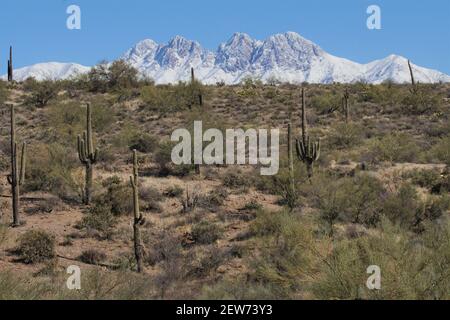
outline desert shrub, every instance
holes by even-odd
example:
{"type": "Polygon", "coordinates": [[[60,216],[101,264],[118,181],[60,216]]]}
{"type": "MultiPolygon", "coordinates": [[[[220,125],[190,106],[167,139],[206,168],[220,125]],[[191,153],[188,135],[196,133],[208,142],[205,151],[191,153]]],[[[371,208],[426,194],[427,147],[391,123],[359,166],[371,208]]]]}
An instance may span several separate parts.
{"type": "Polygon", "coordinates": [[[450,136],[448,136],[441,139],[433,146],[429,152],[430,155],[437,160],[442,162],[448,165],[450,165],[450,136]]]}
{"type": "Polygon", "coordinates": [[[158,142],[157,138],[151,135],[147,134],[143,133],[145,134],[138,134],[131,138],[129,149],[130,147],[130,150],[136,150],[143,153],[149,153],[153,152],[156,148],[158,144],[158,142]]]}
{"type": "Polygon", "coordinates": [[[187,165],[183,164],[181,165],[177,165],[173,164],[171,157],[172,149],[174,146],[174,144],[169,142],[164,142],[159,145],[158,149],[155,153],[153,158],[158,167],[158,174],[161,176],[166,176],[170,175],[177,176],[182,176],[180,177],[187,176],[194,169],[194,165],[187,165]]]}
{"type": "Polygon", "coordinates": [[[312,108],[316,109],[318,114],[328,114],[333,112],[337,110],[342,104],[342,95],[341,95],[334,93],[327,92],[324,94],[318,95],[314,95],[311,99],[310,103],[312,108]]]}
{"type": "MultiPolygon", "coordinates": [[[[80,102],[68,102],[66,103],[60,103],[52,104],[49,108],[49,122],[51,123],[49,140],[55,142],[72,146],[76,145],[77,135],[81,134],[86,128],[86,111],[84,107],[80,107],[80,102]]],[[[107,100],[100,98],[93,98],[90,102],[92,106],[92,123],[93,129],[96,133],[103,132],[107,129],[109,129],[114,120],[114,114],[109,106],[107,100]]]]}
{"type": "Polygon", "coordinates": [[[206,221],[201,221],[193,226],[191,232],[193,240],[197,243],[202,244],[211,244],[215,242],[222,237],[223,231],[221,227],[218,224],[206,221]]]}
{"type": "Polygon", "coordinates": [[[403,227],[407,228],[411,228],[415,224],[416,220],[416,214],[420,207],[419,198],[417,192],[413,186],[409,183],[403,183],[396,191],[389,193],[384,202],[382,210],[384,215],[385,216],[394,223],[398,224],[403,227]]]}
{"type": "Polygon", "coordinates": [[[330,134],[327,141],[327,145],[329,145],[329,148],[353,148],[361,143],[363,136],[363,130],[359,125],[342,123],[340,124],[334,125],[330,134]]]}
{"type": "Polygon", "coordinates": [[[249,176],[243,173],[242,171],[233,169],[234,170],[227,170],[222,177],[222,182],[224,186],[233,189],[248,188],[250,185],[249,176]]]}
{"type": "Polygon", "coordinates": [[[228,196],[228,192],[224,189],[223,188],[219,188],[214,190],[213,190],[206,195],[204,195],[200,196],[199,201],[199,205],[200,207],[208,209],[213,212],[217,211],[219,207],[223,205],[228,196]]]}
{"type": "Polygon", "coordinates": [[[161,208],[160,203],[159,205],[162,196],[160,192],[156,189],[152,187],[148,186],[141,186],[139,189],[139,193],[140,205],[143,210],[161,212],[161,208]]]}
{"type": "Polygon", "coordinates": [[[408,172],[403,176],[407,179],[411,179],[412,183],[423,188],[431,189],[438,184],[441,179],[441,176],[439,172],[435,170],[413,170],[408,172]]]}
{"type": "Polygon", "coordinates": [[[423,86],[425,85],[419,84],[417,92],[410,93],[403,98],[401,102],[402,110],[404,113],[412,115],[418,115],[428,113],[433,113],[439,110],[441,103],[442,99],[439,95],[433,94],[430,89],[423,86]]]}
{"type": "Polygon", "coordinates": [[[361,101],[366,102],[371,102],[383,106],[395,106],[400,104],[405,94],[402,89],[402,87],[391,82],[387,82],[380,85],[357,84],[357,91],[360,92],[359,97],[361,101]]]}
{"type": "Polygon", "coordinates": [[[146,258],[146,262],[152,266],[153,266],[163,261],[174,263],[178,261],[182,258],[182,247],[180,239],[172,233],[164,231],[159,234],[155,238],[154,243],[148,244],[147,245],[149,248],[146,258]]]}
{"type": "Polygon", "coordinates": [[[56,256],[55,249],[55,238],[51,235],[44,231],[40,230],[30,230],[22,235],[19,241],[18,251],[22,260],[26,263],[29,264],[39,263],[53,258],[56,256]]]}
{"type": "Polygon", "coordinates": [[[117,223],[117,219],[115,215],[111,212],[111,208],[109,206],[102,204],[96,204],[89,209],[89,213],[84,216],[78,226],[81,228],[85,228],[89,231],[94,230],[99,232],[101,237],[107,239],[111,238],[113,234],[113,230],[117,223]]]}
{"type": "Polygon", "coordinates": [[[6,82],[2,80],[0,80],[0,105],[3,105],[6,101],[8,97],[8,93],[7,86],[6,82]]]}
{"type": "Polygon", "coordinates": [[[6,225],[2,224],[0,224],[0,247],[2,244],[6,239],[8,231],[8,227],[6,225]]]}
{"type": "Polygon", "coordinates": [[[48,104],[50,100],[56,98],[60,89],[60,85],[59,81],[48,80],[38,81],[30,77],[24,84],[24,89],[30,92],[30,95],[26,99],[25,103],[39,108],[44,107],[48,104]]]}
{"type": "Polygon", "coordinates": [[[78,258],[78,260],[79,260],[84,263],[93,265],[97,265],[103,262],[106,258],[106,254],[103,252],[98,250],[92,249],[87,249],[89,250],[84,250],[78,258]]]}
{"type": "Polygon", "coordinates": [[[196,279],[201,278],[206,276],[219,267],[223,263],[226,258],[226,253],[219,248],[215,244],[203,250],[196,250],[189,264],[186,276],[196,279]]]}
{"type": "Polygon", "coordinates": [[[94,268],[85,272],[83,278],[83,282],[81,290],[69,290],[60,284],[66,280],[58,277],[54,278],[57,281],[42,281],[38,278],[25,275],[17,276],[10,272],[0,271],[0,299],[5,300],[43,300],[47,299],[54,300],[62,299],[71,300],[125,300],[148,299],[155,299],[154,292],[155,287],[149,277],[144,277],[133,272],[120,271],[113,272],[94,268]]]}
{"type": "Polygon", "coordinates": [[[286,299],[294,297],[294,292],[301,292],[303,290],[303,284],[312,270],[314,260],[309,250],[315,250],[318,244],[314,238],[312,229],[309,223],[290,212],[286,211],[280,212],[260,212],[251,227],[256,237],[258,248],[261,248],[261,254],[250,257],[250,266],[252,271],[249,278],[254,284],[258,284],[264,286],[267,290],[280,299],[286,299]]]}
{"type": "Polygon", "coordinates": [[[375,226],[379,220],[382,210],[381,206],[386,192],[381,182],[377,179],[368,175],[361,174],[354,177],[348,177],[336,180],[325,177],[316,177],[310,191],[312,198],[314,207],[318,208],[320,217],[326,224],[331,235],[333,231],[333,224],[338,221],[356,223],[360,223],[369,226],[375,226]]]}
{"type": "Polygon", "coordinates": [[[389,134],[377,139],[370,141],[369,146],[369,150],[370,158],[374,163],[382,161],[395,162],[413,162],[417,159],[419,154],[421,150],[414,140],[408,135],[404,133],[397,133],[395,134],[389,134]]]}
{"type": "Polygon", "coordinates": [[[184,190],[182,187],[175,185],[176,186],[171,186],[167,188],[164,192],[164,195],[170,198],[178,198],[182,196],[184,192],[184,190]]]}
{"type": "Polygon", "coordinates": [[[413,226],[413,231],[420,233],[424,231],[427,223],[436,221],[441,218],[445,216],[450,207],[450,198],[446,195],[443,196],[429,197],[422,202],[416,212],[415,220],[413,226]]]}
{"type": "Polygon", "coordinates": [[[177,100],[174,95],[174,90],[172,87],[162,86],[157,86],[151,85],[142,87],[140,91],[140,96],[144,104],[143,109],[146,109],[150,111],[155,111],[163,115],[176,111],[181,109],[177,102],[177,100]]]}
{"type": "MultiPolygon", "coordinates": [[[[265,180],[265,187],[261,186],[259,188],[266,188],[271,194],[275,194],[281,196],[280,203],[281,205],[285,205],[292,209],[296,208],[300,203],[300,198],[298,194],[298,190],[296,184],[295,186],[295,190],[292,189],[290,174],[287,169],[282,168],[277,175],[271,176],[267,178],[260,178],[262,179],[260,183],[263,184],[265,180]]],[[[294,167],[295,176],[294,178],[295,184],[301,183],[303,179],[298,177],[301,171],[297,171],[294,167]]]]}
{"type": "Polygon", "coordinates": [[[321,276],[312,285],[312,290],[316,298],[323,299],[448,299],[448,288],[450,284],[447,271],[439,264],[449,259],[449,224],[435,225],[431,227],[415,241],[411,241],[409,234],[402,229],[384,221],[380,233],[349,241],[347,240],[337,243],[321,265],[321,276]],[[365,285],[367,278],[366,268],[371,265],[376,265],[380,267],[382,273],[381,290],[369,290],[365,285]]]}
{"type": "Polygon", "coordinates": [[[441,178],[439,182],[434,185],[433,186],[431,190],[432,193],[435,194],[443,194],[447,192],[450,192],[450,173],[448,170],[450,169],[446,169],[448,173],[444,173],[441,178]]]}
{"type": "Polygon", "coordinates": [[[106,186],[106,191],[97,197],[94,202],[100,206],[108,207],[113,215],[116,216],[126,215],[133,212],[133,202],[131,190],[129,184],[123,183],[119,177],[114,176],[104,180],[102,184],[105,188],[106,186]]]}
{"type": "Polygon", "coordinates": [[[251,201],[246,203],[243,207],[242,210],[251,211],[259,211],[263,209],[263,208],[262,204],[261,204],[255,200],[251,200],[251,201]]]}
{"type": "Polygon", "coordinates": [[[48,191],[54,193],[62,198],[73,199],[77,198],[79,191],[79,186],[74,178],[72,170],[78,166],[76,156],[73,152],[70,152],[62,145],[54,143],[49,145],[37,144],[30,144],[27,154],[32,155],[32,160],[27,156],[26,176],[24,188],[25,192],[34,191],[48,191]]]}
{"type": "Polygon", "coordinates": [[[117,60],[112,63],[102,62],[92,68],[89,73],[87,78],[90,91],[95,92],[105,93],[109,91],[114,91],[119,92],[124,89],[129,89],[137,86],[138,82],[138,71],[123,60],[117,60]]]}

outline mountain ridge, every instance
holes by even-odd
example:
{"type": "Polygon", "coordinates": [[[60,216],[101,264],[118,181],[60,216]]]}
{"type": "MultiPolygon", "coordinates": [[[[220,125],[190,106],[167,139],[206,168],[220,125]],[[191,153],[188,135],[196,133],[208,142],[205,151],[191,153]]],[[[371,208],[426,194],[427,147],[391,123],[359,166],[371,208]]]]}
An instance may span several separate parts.
{"type": "MultiPolygon", "coordinates": [[[[388,57],[363,64],[335,56],[323,50],[320,46],[292,31],[273,35],[262,41],[251,38],[248,34],[236,32],[228,41],[221,43],[215,52],[205,49],[196,41],[189,40],[181,36],[176,36],[163,45],[149,39],[141,40],[120,57],[138,70],[141,75],[154,79],[157,84],[173,83],[189,80],[191,67],[196,70],[196,77],[206,84],[214,84],[218,82],[224,82],[228,84],[236,84],[248,77],[259,79],[265,82],[276,80],[281,82],[298,83],[304,82],[325,84],[334,82],[349,83],[360,81],[375,84],[390,80],[398,83],[409,82],[409,71],[406,58],[396,55],[389,55],[388,57]]],[[[65,64],[52,62],[47,65],[43,63],[15,70],[15,79],[22,80],[31,75],[40,80],[45,78],[66,79],[80,73],[88,72],[89,67],[73,63],[65,64]]],[[[429,69],[411,64],[417,81],[423,83],[450,82],[450,76],[436,70],[429,69]]]]}

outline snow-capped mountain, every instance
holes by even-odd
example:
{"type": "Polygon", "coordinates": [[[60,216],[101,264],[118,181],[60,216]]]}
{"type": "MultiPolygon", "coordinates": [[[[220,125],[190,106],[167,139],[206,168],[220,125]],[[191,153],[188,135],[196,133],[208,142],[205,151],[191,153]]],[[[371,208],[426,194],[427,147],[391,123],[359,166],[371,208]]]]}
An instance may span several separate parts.
{"type": "MultiPolygon", "coordinates": [[[[299,83],[303,82],[316,83],[331,83],[335,82],[348,83],[363,81],[370,83],[380,83],[388,80],[399,83],[410,82],[410,75],[406,58],[394,55],[366,64],[362,64],[334,56],[326,52],[316,44],[294,32],[289,32],[282,34],[276,34],[263,41],[256,40],[243,33],[235,33],[226,43],[222,43],[215,52],[204,49],[199,43],[177,36],[166,44],[159,44],[149,39],[141,41],[127,51],[121,58],[137,68],[141,75],[154,79],[159,84],[189,80],[191,66],[195,69],[197,79],[207,84],[213,84],[220,81],[230,84],[236,84],[248,77],[265,81],[277,79],[282,82],[299,83]]],[[[34,76],[38,79],[51,78],[67,78],[77,73],[87,72],[90,68],[79,65],[50,63],[37,65],[15,70],[15,79],[22,80],[29,76],[34,76]]],[[[416,80],[421,83],[450,82],[450,76],[435,70],[428,69],[411,64],[416,80]]]]}
{"type": "MultiPolygon", "coordinates": [[[[151,40],[143,40],[120,57],[135,67],[144,75],[153,79],[158,83],[166,83],[189,80],[191,66],[195,68],[197,78],[208,85],[221,81],[230,84],[238,83],[248,76],[265,81],[276,79],[283,82],[299,83],[303,82],[318,83],[331,83],[336,82],[349,83],[359,81],[365,81],[369,83],[379,83],[389,80],[400,83],[411,81],[406,57],[392,55],[384,59],[365,64],[361,64],[331,55],[312,42],[293,32],[289,32],[282,34],[276,34],[263,41],[258,41],[243,33],[236,33],[225,43],[221,44],[215,53],[205,50],[197,43],[177,36],[167,44],[158,44],[151,40]]],[[[438,82],[450,82],[450,76],[437,71],[424,68],[412,64],[416,80],[423,83],[438,82]]]]}
{"type": "MultiPolygon", "coordinates": [[[[14,79],[18,81],[23,81],[30,77],[33,77],[37,80],[60,80],[67,79],[74,76],[88,72],[90,69],[90,67],[83,66],[79,64],[73,63],[69,63],[50,62],[46,63],[41,63],[17,69],[14,70],[14,79]]],[[[8,79],[6,75],[5,75],[0,78],[4,79],[8,79]]]]}

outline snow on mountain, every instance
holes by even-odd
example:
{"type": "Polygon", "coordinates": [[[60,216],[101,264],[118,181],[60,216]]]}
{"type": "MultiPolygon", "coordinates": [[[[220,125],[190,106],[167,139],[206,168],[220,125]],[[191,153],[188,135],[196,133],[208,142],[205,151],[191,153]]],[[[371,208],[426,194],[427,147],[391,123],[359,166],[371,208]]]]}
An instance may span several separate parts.
{"type": "MultiPolygon", "coordinates": [[[[410,81],[410,76],[407,59],[403,57],[395,55],[391,55],[384,59],[375,61],[364,65],[365,71],[364,78],[367,82],[377,84],[389,80],[394,80],[394,82],[402,83],[410,81]]],[[[416,82],[425,83],[450,82],[450,77],[438,71],[420,67],[411,63],[416,82]]]]}
{"type": "MultiPolygon", "coordinates": [[[[67,79],[76,75],[85,73],[89,71],[90,67],[83,66],[79,64],[73,63],[48,62],[46,63],[41,63],[17,69],[14,70],[14,79],[18,81],[23,81],[30,77],[34,77],[37,81],[46,80],[67,79]]],[[[0,78],[4,79],[8,79],[6,75],[5,75],[0,78]]]]}
{"type": "MultiPolygon", "coordinates": [[[[122,58],[138,69],[142,74],[153,79],[158,83],[172,83],[189,79],[191,66],[195,68],[197,78],[208,84],[213,84],[220,81],[230,84],[235,84],[249,77],[265,81],[276,79],[283,82],[298,83],[304,82],[315,83],[331,83],[335,82],[350,83],[360,81],[365,81],[371,83],[380,83],[389,80],[400,83],[411,81],[406,58],[392,55],[384,59],[365,64],[361,64],[329,54],[317,45],[294,32],[288,32],[283,34],[276,34],[263,41],[256,40],[244,33],[235,33],[226,43],[222,43],[215,53],[202,49],[198,43],[177,36],[165,45],[159,45],[151,40],[144,40],[128,51],[122,58]],[[147,51],[142,49],[148,47],[147,51]]],[[[450,82],[450,77],[440,72],[412,65],[414,70],[417,81],[424,83],[437,82],[450,82]]]]}
{"type": "MultiPolygon", "coordinates": [[[[363,81],[370,83],[381,83],[388,80],[399,83],[410,82],[410,75],[406,58],[395,55],[366,64],[361,64],[329,54],[316,44],[294,32],[272,35],[264,41],[255,40],[245,33],[236,33],[226,42],[221,44],[215,52],[204,49],[199,43],[177,36],[164,45],[148,39],[141,41],[125,53],[121,58],[137,68],[141,75],[154,79],[157,84],[173,83],[189,80],[191,66],[195,69],[197,79],[207,84],[214,84],[220,81],[230,84],[237,84],[247,77],[266,81],[274,79],[284,82],[297,83],[307,82],[312,83],[331,83],[335,82],[348,83],[363,81]]],[[[87,72],[90,68],[75,64],[53,63],[45,63],[15,70],[15,79],[20,80],[33,76],[38,79],[65,79],[75,74],[87,72]]],[[[421,83],[450,82],[450,77],[438,71],[425,68],[412,64],[416,80],[421,83]]]]}

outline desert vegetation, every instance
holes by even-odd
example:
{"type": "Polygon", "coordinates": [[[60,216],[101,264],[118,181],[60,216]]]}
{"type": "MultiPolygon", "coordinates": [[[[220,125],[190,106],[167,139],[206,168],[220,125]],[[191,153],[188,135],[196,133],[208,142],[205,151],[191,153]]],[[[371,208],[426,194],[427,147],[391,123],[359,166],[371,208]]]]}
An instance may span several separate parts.
{"type": "Polygon", "coordinates": [[[449,299],[450,287],[450,86],[446,84],[336,84],[327,85],[268,83],[247,79],[239,85],[206,86],[197,81],[193,72],[191,82],[156,86],[151,80],[139,78],[136,70],[119,61],[112,64],[101,63],[88,74],[64,81],[0,81],[0,299],[198,299],[449,299]],[[175,165],[170,161],[172,131],[177,128],[191,128],[194,120],[203,120],[203,128],[277,128],[281,129],[280,170],[276,176],[261,176],[258,166],[175,165]],[[66,267],[77,264],[82,269],[81,290],[68,290],[66,267]],[[369,290],[366,286],[369,265],[380,266],[382,274],[382,290],[369,290]]]}

